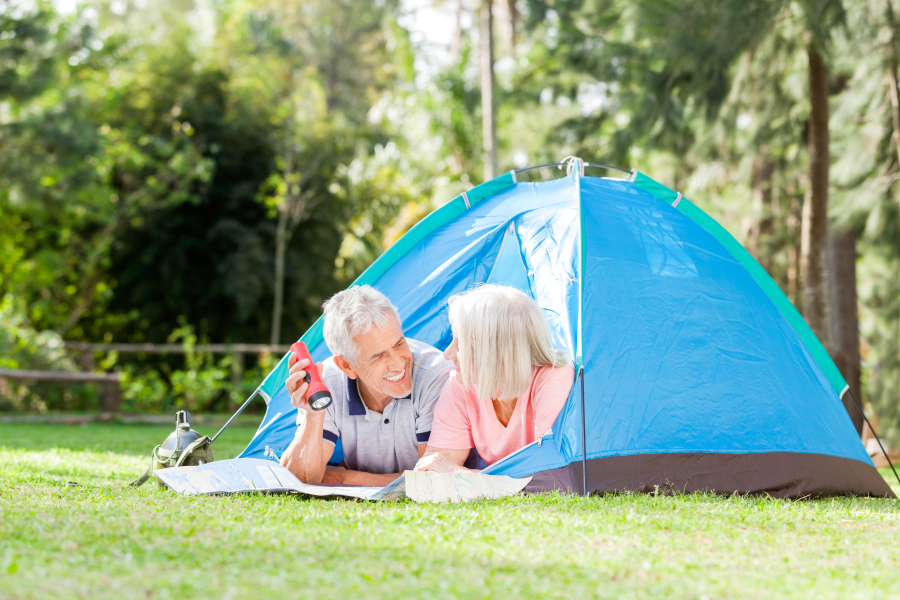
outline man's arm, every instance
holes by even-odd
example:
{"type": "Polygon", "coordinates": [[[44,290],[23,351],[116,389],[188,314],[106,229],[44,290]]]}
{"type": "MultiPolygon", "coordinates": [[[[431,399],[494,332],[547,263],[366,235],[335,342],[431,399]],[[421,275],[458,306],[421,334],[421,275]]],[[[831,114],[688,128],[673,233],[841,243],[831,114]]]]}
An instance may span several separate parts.
{"type": "Polygon", "coordinates": [[[376,474],[349,470],[342,467],[332,467],[330,466],[326,468],[324,477],[322,483],[329,483],[361,486],[384,487],[402,475],[398,473],[392,474],[376,474]]]}
{"type": "MultiPolygon", "coordinates": [[[[291,404],[298,409],[298,428],[294,438],[280,459],[280,463],[304,483],[321,483],[327,463],[333,453],[333,445],[323,438],[323,428],[327,410],[315,411],[310,408],[306,394],[308,387],[305,370],[311,366],[309,360],[305,359],[296,362],[293,352],[289,362],[290,368],[289,375],[285,383],[291,399],[291,404]]],[[[321,363],[314,366],[322,376],[323,367],[321,363]]]]}
{"type": "Polygon", "coordinates": [[[280,459],[280,463],[304,483],[321,483],[326,470],[327,463],[334,451],[334,445],[323,439],[324,411],[309,412],[303,424],[299,426],[294,438],[280,459]]]}
{"type": "MultiPolygon", "coordinates": [[[[373,486],[383,487],[391,483],[403,474],[402,473],[384,474],[375,474],[358,471],[354,471],[339,467],[326,467],[323,483],[331,483],[364,486],[373,486]]],[[[417,444],[418,457],[421,459],[425,453],[427,448],[427,444],[417,444]]]]}

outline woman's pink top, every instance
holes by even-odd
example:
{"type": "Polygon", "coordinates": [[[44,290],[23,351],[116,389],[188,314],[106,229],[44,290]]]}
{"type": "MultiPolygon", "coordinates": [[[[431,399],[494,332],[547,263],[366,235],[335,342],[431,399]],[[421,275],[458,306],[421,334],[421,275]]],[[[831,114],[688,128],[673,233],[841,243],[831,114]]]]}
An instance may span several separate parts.
{"type": "Polygon", "coordinates": [[[458,450],[476,448],[482,459],[489,465],[536,440],[551,428],[568,397],[576,374],[572,366],[556,367],[533,367],[531,382],[528,389],[517,401],[509,422],[505,428],[497,417],[491,400],[479,401],[474,391],[465,388],[457,379],[458,373],[454,370],[444,388],[435,408],[432,430],[428,444],[435,448],[458,450]]]}

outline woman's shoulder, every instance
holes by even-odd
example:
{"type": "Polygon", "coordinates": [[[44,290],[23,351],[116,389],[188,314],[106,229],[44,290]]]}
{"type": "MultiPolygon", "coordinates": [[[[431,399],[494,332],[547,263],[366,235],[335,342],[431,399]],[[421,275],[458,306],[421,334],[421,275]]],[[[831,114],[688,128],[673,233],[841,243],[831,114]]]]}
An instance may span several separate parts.
{"type": "Polygon", "coordinates": [[[564,365],[557,367],[550,365],[536,367],[534,377],[539,382],[567,383],[570,385],[574,382],[575,376],[575,368],[570,362],[564,365]]]}
{"type": "Polygon", "coordinates": [[[435,407],[435,418],[439,420],[449,418],[449,415],[465,416],[466,419],[469,412],[468,407],[468,391],[464,385],[460,382],[458,372],[454,371],[450,373],[435,407]]]}
{"type": "Polygon", "coordinates": [[[466,395],[468,391],[466,387],[460,380],[460,376],[458,371],[454,370],[450,372],[442,391],[441,398],[447,397],[449,399],[455,401],[465,402],[466,395]]]}

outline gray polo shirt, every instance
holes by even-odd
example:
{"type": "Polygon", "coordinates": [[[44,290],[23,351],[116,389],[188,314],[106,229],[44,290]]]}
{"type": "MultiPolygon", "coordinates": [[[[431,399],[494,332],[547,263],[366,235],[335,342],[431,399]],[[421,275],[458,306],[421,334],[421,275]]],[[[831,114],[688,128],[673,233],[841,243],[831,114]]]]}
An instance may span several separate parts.
{"type": "Polygon", "coordinates": [[[346,468],[353,470],[379,474],[400,472],[413,469],[418,459],[418,444],[427,443],[431,432],[434,408],[445,383],[454,369],[453,363],[444,359],[442,352],[427,344],[406,338],[412,354],[412,390],[410,396],[392,400],[381,413],[370,411],[360,397],[356,381],[349,378],[335,365],[332,357],[324,361],[323,379],[332,394],[333,402],[326,410],[323,431],[324,439],[333,443],[341,438],[346,468]]]}

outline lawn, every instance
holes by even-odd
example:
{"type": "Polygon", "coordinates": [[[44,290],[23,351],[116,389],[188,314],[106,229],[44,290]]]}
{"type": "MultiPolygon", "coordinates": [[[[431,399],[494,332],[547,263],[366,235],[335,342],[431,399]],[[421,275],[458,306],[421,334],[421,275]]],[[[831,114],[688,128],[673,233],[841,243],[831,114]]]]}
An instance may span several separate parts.
{"type": "MultiPolygon", "coordinates": [[[[588,498],[553,495],[444,506],[309,500],[289,495],[183,498],[149,483],[136,490],[125,486],[147,466],[149,451],[167,435],[169,426],[79,425],[0,425],[0,598],[269,598],[584,598],[889,598],[900,594],[900,502],[845,498],[795,502],[742,497],[620,495],[588,498]]],[[[219,459],[236,455],[254,431],[245,427],[226,433],[215,448],[219,459]]]]}

